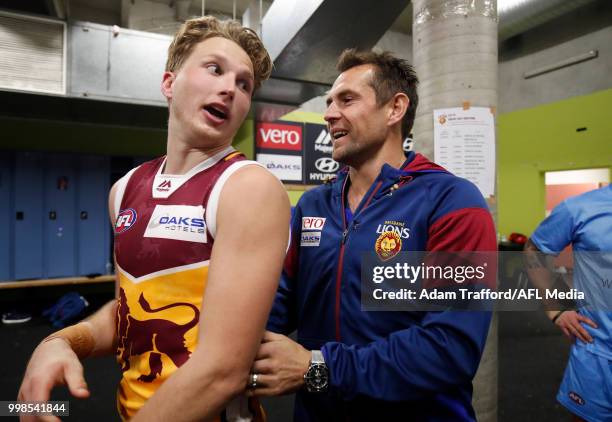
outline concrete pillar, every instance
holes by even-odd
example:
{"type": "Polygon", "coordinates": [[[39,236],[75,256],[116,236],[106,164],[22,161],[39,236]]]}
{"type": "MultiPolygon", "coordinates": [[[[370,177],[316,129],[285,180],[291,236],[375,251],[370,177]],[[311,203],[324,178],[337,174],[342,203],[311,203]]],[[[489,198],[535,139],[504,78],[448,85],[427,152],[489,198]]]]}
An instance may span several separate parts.
{"type": "MultiPolygon", "coordinates": [[[[460,107],[467,101],[473,106],[497,107],[497,69],[498,65],[496,0],[413,0],[413,62],[420,81],[419,90],[419,103],[413,131],[414,139],[414,149],[434,159],[433,128],[432,112],[435,108],[460,107]]],[[[495,422],[497,418],[497,317],[494,317],[482,361],[474,382],[474,405],[479,422],[495,422]]],[[[496,208],[493,199],[488,203],[496,219],[496,208]]]]}

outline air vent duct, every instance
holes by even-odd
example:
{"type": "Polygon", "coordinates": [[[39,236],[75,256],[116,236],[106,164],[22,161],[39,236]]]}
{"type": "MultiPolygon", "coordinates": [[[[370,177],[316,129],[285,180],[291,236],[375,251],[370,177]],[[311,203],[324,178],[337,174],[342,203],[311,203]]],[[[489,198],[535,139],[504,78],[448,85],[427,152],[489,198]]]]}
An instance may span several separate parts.
{"type": "Polygon", "coordinates": [[[15,14],[4,12],[0,12],[0,66],[0,89],[47,93],[64,95],[66,91],[66,26],[64,22],[48,19],[15,14]]]}

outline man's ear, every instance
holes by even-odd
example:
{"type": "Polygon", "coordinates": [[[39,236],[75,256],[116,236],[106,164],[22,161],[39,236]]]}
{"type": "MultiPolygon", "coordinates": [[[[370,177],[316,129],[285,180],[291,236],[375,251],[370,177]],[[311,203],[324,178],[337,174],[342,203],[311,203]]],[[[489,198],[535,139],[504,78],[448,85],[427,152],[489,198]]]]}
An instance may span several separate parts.
{"type": "Polygon", "coordinates": [[[399,122],[401,122],[405,115],[408,109],[410,101],[407,95],[403,93],[396,93],[391,99],[388,104],[389,106],[389,110],[388,125],[392,126],[399,122]]]}
{"type": "Polygon", "coordinates": [[[175,79],[175,75],[173,72],[165,71],[162,78],[161,89],[162,94],[167,100],[171,100],[173,95],[173,84],[175,79]]]}

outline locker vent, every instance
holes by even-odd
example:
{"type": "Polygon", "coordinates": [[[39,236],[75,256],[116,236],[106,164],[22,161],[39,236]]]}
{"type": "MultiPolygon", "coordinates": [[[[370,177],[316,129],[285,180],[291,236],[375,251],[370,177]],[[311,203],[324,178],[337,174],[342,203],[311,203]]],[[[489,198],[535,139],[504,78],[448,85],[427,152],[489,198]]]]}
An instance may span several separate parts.
{"type": "Polygon", "coordinates": [[[61,94],[65,94],[66,44],[66,26],[64,22],[15,14],[0,11],[0,89],[4,89],[61,94]]]}

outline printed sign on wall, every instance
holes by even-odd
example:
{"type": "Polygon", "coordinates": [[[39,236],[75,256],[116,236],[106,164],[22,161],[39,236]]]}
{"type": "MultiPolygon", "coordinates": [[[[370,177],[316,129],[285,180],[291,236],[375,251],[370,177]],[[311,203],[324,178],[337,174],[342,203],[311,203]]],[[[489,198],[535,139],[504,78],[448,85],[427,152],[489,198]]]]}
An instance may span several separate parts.
{"type": "Polygon", "coordinates": [[[255,152],[256,160],[263,165],[282,181],[294,183],[303,183],[303,133],[304,129],[302,123],[282,122],[257,122],[255,126],[255,152]]]}
{"type": "Polygon", "coordinates": [[[305,156],[304,171],[305,169],[304,180],[305,184],[321,184],[326,180],[334,176],[340,168],[340,164],[332,159],[332,139],[325,125],[313,124],[305,124],[304,146],[305,156]]]}
{"type": "Polygon", "coordinates": [[[258,123],[256,129],[256,146],[259,148],[277,150],[302,151],[302,125],[279,123],[271,122],[273,123],[258,123]]]}
{"type": "Polygon", "coordinates": [[[485,198],[494,195],[495,175],[495,124],[493,112],[487,107],[471,107],[467,109],[459,107],[453,108],[437,109],[433,111],[434,127],[434,150],[435,162],[444,167],[456,175],[471,181],[478,187],[485,198]]]}
{"type": "Polygon", "coordinates": [[[340,168],[340,164],[332,159],[332,140],[325,125],[308,123],[304,124],[291,122],[278,121],[276,122],[258,122],[255,127],[256,133],[255,138],[256,160],[265,166],[282,181],[311,185],[321,184],[334,176],[340,168]]]}
{"type": "Polygon", "coordinates": [[[290,155],[268,154],[257,153],[256,160],[263,165],[282,181],[297,182],[302,182],[302,156],[290,155]]]}

